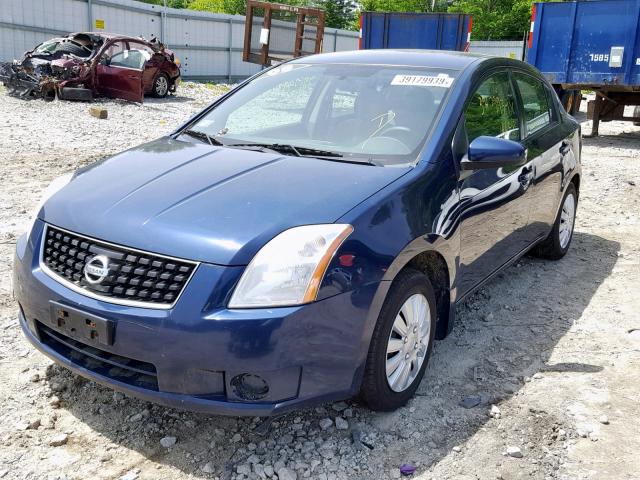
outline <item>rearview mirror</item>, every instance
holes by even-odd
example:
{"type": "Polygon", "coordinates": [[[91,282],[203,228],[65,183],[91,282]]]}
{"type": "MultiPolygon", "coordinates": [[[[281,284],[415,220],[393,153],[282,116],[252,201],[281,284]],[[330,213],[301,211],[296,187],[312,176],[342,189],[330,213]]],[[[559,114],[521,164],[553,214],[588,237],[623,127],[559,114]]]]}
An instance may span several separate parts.
{"type": "Polygon", "coordinates": [[[491,168],[510,167],[515,167],[524,164],[526,160],[526,152],[523,146],[517,142],[503,138],[486,136],[480,136],[473,140],[469,146],[467,154],[460,164],[462,170],[471,170],[491,168]]]}

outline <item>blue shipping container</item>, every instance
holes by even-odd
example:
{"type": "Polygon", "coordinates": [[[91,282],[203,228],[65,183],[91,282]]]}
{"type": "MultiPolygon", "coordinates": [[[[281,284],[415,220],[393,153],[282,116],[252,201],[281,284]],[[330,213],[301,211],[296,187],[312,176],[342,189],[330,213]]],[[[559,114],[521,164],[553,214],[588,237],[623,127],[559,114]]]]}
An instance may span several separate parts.
{"type": "Polygon", "coordinates": [[[640,86],[640,0],[595,0],[560,3],[535,3],[532,10],[532,23],[528,46],[527,61],[536,67],[554,84],[564,84],[563,88],[629,87],[640,86]]]}
{"type": "Polygon", "coordinates": [[[429,13],[393,13],[363,12],[361,16],[361,40],[360,49],[398,48],[403,49],[430,49],[463,51],[468,49],[472,24],[472,16],[467,14],[429,13]]]}

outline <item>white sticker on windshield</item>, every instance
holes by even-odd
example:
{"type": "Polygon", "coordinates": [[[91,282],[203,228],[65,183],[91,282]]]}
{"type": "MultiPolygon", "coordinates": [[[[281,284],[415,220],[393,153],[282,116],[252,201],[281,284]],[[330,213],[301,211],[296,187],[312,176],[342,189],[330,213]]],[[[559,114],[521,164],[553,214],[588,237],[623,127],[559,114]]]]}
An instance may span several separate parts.
{"type": "Polygon", "coordinates": [[[449,88],[452,84],[454,79],[446,74],[440,74],[436,76],[418,75],[403,75],[399,74],[394,77],[390,85],[419,86],[425,86],[429,87],[433,86],[438,87],[449,88]]]}

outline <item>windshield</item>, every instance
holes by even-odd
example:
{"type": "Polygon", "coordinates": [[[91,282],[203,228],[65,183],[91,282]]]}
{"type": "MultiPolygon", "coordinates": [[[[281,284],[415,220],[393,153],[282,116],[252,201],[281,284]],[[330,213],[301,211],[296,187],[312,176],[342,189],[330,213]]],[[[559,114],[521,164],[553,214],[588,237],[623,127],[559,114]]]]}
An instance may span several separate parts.
{"type": "Polygon", "coordinates": [[[53,53],[60,42],[58,39],[55,39],[44,42],[37,47],[35,48],[34,53],[41,54],[49,54],[53,53]]]}
{"type": "Polygon", "coordinates": [[[267,145],[283,145],[338,154],[333,157],[340,160],[366,159],[377,164],[393,164],[413,162],[455,77],[456,71],[395,66],[324,64],[286,64],[266,72],[235,93],[189,127],[192,133],[205,133],[214,141],[226,145],[256,143],[267,145]]]}

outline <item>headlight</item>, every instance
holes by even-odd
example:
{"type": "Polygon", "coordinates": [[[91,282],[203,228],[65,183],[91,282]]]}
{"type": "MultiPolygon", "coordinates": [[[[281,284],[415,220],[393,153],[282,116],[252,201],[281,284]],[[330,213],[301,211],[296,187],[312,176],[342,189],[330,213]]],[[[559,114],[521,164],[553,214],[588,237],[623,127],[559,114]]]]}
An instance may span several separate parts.
{"type": "Polygon", "coordinates": [[[41,208],[43,207],[47,200],[69,183],[73,177],[74,173],[72,172],[58,177],[52,181],[46,189],[42,192],[40,200],[32,213],[26,232],[28,235],[32,230],[38,214],[41,208]]]}
{"type": "Polygon", "coordinates": [[[309,225],[292,228],[281,233],[265,245],[256,255],[247,267],[236,288],[229,304],[229,308],[248,308],[298,305],[311,302],[315,300],[327,267],[338,248],[353,230],[352,225],[340,224],[324,224],[322,225],[309,225]]]}

